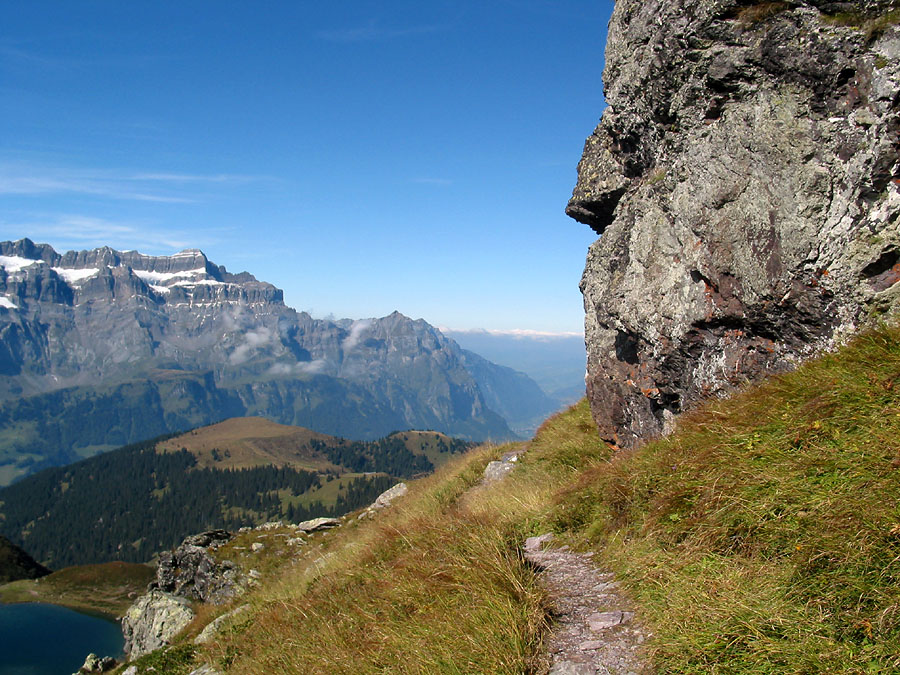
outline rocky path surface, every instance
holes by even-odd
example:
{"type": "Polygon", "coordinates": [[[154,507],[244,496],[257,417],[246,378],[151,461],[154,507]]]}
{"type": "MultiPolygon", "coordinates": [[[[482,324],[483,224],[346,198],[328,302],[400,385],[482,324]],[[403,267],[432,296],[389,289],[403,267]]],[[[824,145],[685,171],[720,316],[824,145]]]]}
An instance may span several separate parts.
{"type": "MultiPolygon", "coordinates": [[[[646,675],[650,670],[640,649],[648,635],[636,620],[630,603],[621,591],[612,573],[598,569],[592,560],[593,554],[572,552],[568,546],[552,547],[553,533],[527,539],[524,546],[524,558],[541,570],[541,582],[550,594],[553,614],[553,623],[548,641],[550,675],[646,675]]],[[[487,466],[481,484],[474,489],[484,489],[506,477],[515,467],[520,456],[527,451],[527,444],[522,444],[487,466]]]]}
{"type": "Polygon", "coordinates": [[[547,643],[551,659],[550,675],[593,675],[597,673],[620,675],[635,675],[650,672],[639,651],[647,634],[635,620],[629,603],[619,589],[612,573],[598,570],[593,562],[591,553],[575,553],[566,546],[556,548],[545,548],[553,539],[552,533],[527,539],[524,548],[526,559],[540,569],[543,584],[551,595],[554,623],[547,643]]]}

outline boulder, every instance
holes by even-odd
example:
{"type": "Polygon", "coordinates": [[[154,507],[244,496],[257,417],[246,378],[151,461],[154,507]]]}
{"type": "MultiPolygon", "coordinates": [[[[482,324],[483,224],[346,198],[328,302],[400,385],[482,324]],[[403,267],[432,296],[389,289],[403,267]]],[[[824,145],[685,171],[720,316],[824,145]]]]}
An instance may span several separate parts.
{"type": "Polygon", "coordinates": [[[501,480],[515,468],[515,464],[510,462],[498,461],[492,461],[487,464],[483,474],[483,484],[492,483],[501,480]]]}
{"type": "Polygon", "coordinates": [[[222,628],[229,620],[242,614],[249,610],[249,605],[244,604],[220,616],[208,624],[198,636],[194,640],[194,644],[199,645],[208,643],[212,641],[222,628]]]}
{"type": "Polygon", "coordinates": [[[156,581],[150,587],[187,598],[215,604],[221,604],[230,600],[241,593],[240,570],[231,561],[217,561],[211,553],[232,539],[234,535],[224,530],[214,530],[187,537],[175,550],[162,553],[159,559],[156,581]]]}
{"type": "Polygon", "coordinates": [[[118,665],[116,660],[111,657],[100,657],[91,652],[86,658],[84,663],[78,671],[79,674],[86,673],[102,673],[111,671],[118,665]]]}
{"type": "Polygon", "coordinates": [[[324,517],[320,517],[298,523],[293,527],[305,533],[309,533],[325,529],[330,529],[339,526],[341,523],[340,519],[324,517]]]}
{"type": "Polygon", "coordinates": [[[376,499],[372,506],[377,509],[385,508],[390,506],[394,500],[407,494],[408,488],[406,484],[402,482],[395,485],[379,495],[376,499]]]}
{"type": "Polygon", "coordinates": [[[724,395],[747,382],[784,370],[834,344],[851,331],[897,308],[900,288],[900,26],[874,21],[892,6],[889,0],[860,0],[838,4],[804,0],[786,3],[748,3],[735,0],[617,0],[609,27],[603,77],[608,108],[585,146],[567,213],[602,235],[590,248],[582,280],[588,357],[587,392],[602,437],[623,448],[668,431],[675,416],[705,398],[724,395]],[[858,16],[858,25],[846,25],[828,12],[858,16]]]}
{"type": "Polygon", "coordinates": [[[136,603],[129,608],[122,620],[122,628],[125,639],[125,650],[131,661],[158,648],[165,646],[188,625],[195,615],[187,598],[178,596],[158,590],[153,590],[138,599],[136,603]]]}
{"type": "Polygon", "coordinates": [[[189,675],[220,675],[222,673],[209,664],[205,664],[200,667],[192,671],[189,675]]]}

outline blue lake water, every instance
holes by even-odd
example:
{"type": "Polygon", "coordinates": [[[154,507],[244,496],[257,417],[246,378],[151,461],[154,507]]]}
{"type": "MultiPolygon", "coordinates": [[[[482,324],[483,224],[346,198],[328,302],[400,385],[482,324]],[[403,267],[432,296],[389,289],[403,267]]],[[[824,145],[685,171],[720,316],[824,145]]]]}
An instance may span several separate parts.
{"type": "Polygon", "coordinates": [[[54,605],[35,603],[0,605],[0,675],[70,675],[79,669],[88,653],[93,652],[101,656],[121,657],[123,648],[123,638],[119,624],[54,605]]]}

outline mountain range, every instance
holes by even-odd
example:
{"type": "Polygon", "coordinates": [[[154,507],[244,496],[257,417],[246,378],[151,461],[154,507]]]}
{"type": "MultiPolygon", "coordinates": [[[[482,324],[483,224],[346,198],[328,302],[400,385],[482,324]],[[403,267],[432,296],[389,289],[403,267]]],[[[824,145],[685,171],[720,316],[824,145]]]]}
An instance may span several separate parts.
{"type": "Polygon", "coordinates": [[[58,254],[51,246],[25,240],[0,242],[0,485],[45,467],[63,464],[133,442],[234,417],[252,415],[354,439],[372,439],[403,429],[429,429],[472,440],[515,438],[514,428],[528,428],[529,421],[553,411],[558,405],[526,376],[465,351],[424,320],[413,320],[397,312],[381,318],[354,320],[320,320],[286,306],[280,289],[245,272],[234,275],[193,248],[170,256],[151,256],[108,248],[58,254]]]}

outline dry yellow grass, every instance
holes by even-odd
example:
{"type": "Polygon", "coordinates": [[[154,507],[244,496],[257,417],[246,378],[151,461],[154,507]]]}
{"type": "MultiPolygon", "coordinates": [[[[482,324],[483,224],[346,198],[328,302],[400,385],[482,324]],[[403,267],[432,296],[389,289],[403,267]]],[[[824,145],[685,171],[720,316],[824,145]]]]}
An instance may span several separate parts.
{"type": "Polygon", "coordinates": [[[174,452],[185,448],[198,459],[198,468],[247,468],[259,466],[289,466],[315,471],[341,470],[323,456],[309,447],[309,440],[332,442],[334,438],[305,428],[278,424],[261,417],[231,418],[217,424],[197,429],[159,443],[157,447],[157,453],[174,452]]]}
{"type": "Polygon", "coordinates": [[[228,673],[542,673],[541,646],[547,623],[545,597],[518,549],[527,536],[552,530],[575,547],[594,548],[631,594],[652,635],[649,652],[659,673],[900,673],[900,329],[884,329],[861,337],[842,350],[725,401],[715,401],[683,418],[676,433],[633,452],[614,454],[599,440],[585,401],[544,423],[514,473],[490,490],[477,487],[484,465],[509,448],[483,447],[457,458],[430,477],[412,483],[409,495],[374,520],[354,521],[315,539],[298,559],[285,556],[270,561],[265,585],[246,598],[253,608],[200,653],[179,646],[185,670],[205,661],[228,673]]]}

